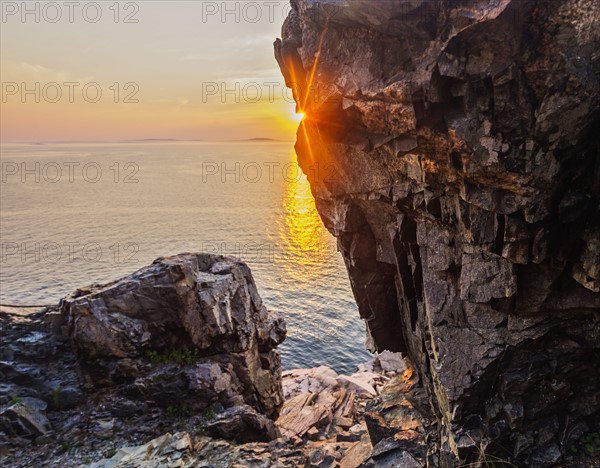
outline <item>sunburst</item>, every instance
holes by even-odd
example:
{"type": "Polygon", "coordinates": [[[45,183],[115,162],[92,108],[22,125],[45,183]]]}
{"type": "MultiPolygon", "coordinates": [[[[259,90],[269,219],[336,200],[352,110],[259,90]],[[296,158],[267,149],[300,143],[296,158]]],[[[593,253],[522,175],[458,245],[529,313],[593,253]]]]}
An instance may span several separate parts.
{"type": "Polygon", "coordinates": [[[293,117],[293,119],[297,122],[302,122],[302,121],[305,117],[305,113],[303,112],[294,112],[293,117]]]}

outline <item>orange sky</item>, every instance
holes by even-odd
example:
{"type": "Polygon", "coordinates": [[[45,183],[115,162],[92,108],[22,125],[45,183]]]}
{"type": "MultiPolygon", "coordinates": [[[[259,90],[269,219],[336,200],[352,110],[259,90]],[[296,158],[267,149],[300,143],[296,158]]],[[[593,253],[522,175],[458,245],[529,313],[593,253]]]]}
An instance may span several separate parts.
{"type": "Polygon", "coordinates": [[[51,2],[53,7],[38,1],[28,3],[30,11],[23,11],[22,2],[2,2],[1,57],[2,104],[0,114],[0,136],[3,142],[104,140],[108,141],[154,138],[221,140],[266,137],[293,141],[297,125],[290,91],[285,89],[274,57],[272,44],[289,9],[288,1],[145,1],[121,2],[116,9],[113,2],[97,2],[99,9],[90,2],[79,2],[79,6],[69,6],[63,2],[51,2]]]}

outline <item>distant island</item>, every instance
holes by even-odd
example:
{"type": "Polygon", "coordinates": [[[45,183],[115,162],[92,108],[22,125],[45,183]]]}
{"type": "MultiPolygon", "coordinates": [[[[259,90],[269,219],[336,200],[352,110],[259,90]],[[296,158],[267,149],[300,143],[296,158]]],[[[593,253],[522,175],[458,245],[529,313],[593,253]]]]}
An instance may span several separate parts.
{"type": "MultiPolygon", "coordinates": [[[[172,142],[183,141],[178,139],[170,138],[162,138],[164,139],[156,138],[151,138],[147,139],[143,139],[125,140],[119,142],[122,143],[135,143],[142,142],[146,143],[157,142],[172,142]]],[[[201,140],[188,140],[191,141],[203,141],[201,140]]],[[[187,140],[182,140],[185,141],[189,141],[187,140]]]]}
{"type": "Polygon", "coordinates": [[[231,140],[224,140],[227,142],[282,142],[283,140],[274,139],[272,138],[256,137],[254,138],[243,139],[231,140]]]}

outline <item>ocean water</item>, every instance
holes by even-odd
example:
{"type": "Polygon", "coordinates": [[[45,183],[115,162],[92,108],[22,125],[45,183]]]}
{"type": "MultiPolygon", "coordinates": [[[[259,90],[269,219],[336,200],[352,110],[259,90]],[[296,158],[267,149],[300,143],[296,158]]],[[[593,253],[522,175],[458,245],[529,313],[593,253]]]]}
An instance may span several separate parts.
{"type": "Polygon", "coordinates": [[[0,304],[51,304],[81,286],[116,279],[132,272],[159,257],[185,252],[202,251],[236,256],[249,263],[266,307],[281,313],[287,320],[289,338],[280,346],[284,368],[310,367],[325,364],[340,372],[353,372],[358,364],[370,358],[364,347],[364,324],[359,318],[341,256],[336,250],[335,240],[324,228],[316,211],[308,182],[296,164],[292,144],[268,142],[210,143],[198,142],[144,142],[120,144],[77,144],[1,145],[0,214],[0,304]]]}

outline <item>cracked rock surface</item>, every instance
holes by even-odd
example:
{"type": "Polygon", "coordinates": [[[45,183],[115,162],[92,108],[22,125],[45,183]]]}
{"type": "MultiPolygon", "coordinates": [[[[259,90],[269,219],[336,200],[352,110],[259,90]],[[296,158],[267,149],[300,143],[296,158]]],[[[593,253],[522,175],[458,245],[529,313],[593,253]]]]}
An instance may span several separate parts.
{"type": "MultiPolygon", "coordinates": [[[[0,310],[0,466],[77,466],[90,463],[100,456],[111,458],[118,446],[134,447],[149,439],[174,430],[192,433],[207,430],[222,438],[267,442],[280,436],[273,422],[283,403],[280,357],[275,347],[285,338],[285,322],[263,305],[248,266],[238,259],[206,254],[182,254],[157,260],[152,264],[116,282],[79,289],[58,305],[34,312],[4,307],[0,310]]],[[[122,457],[136,455],[126,451],[122,457]]]]}
{"type": "Polygon", "coordinates": [[[68,332],[81,359],[85,378],[92,385],[121,385],[124,392],[132,398],[150,398],[163,406],[178,404],[191,406],[219,403],[227,407],[246,403],[269,417],[276,417],[283,400],[280,380],[281,364],[276,347],[285,337],[285,322],[274,312],[268,312],[259,295],[248,265],[234,258],[202,254],[183,254],[159,259],[152,264],[114,283],[81,289],[61,301],[61,311],[67,322],[68,332]],[[155,370],[140,376],[136,365],[141,361],[149,361],[155,364],[155,370]]]}
{"type": "Polygon", "coordinates": [[[335,236],[346,263],[361,317],[367,321],[371,348],[406,353],[419,374],[430,401],[428,410],[438,422],[438,452],[431,462],[451,466],[456,460],[475,461],[484,453],[532,466],[550,466],[568,457],[568,447],[583,433],[595,431],[600,409],[600,5],[595,0],[374,0],[366,2],[339,0],[291,0],[292,9],[275,44],[275,54],[288,86],[292,87],[298,108],[306,114],[298,132],[297,150],[299,163],[308,176],[322,221],[335,236]]]}

